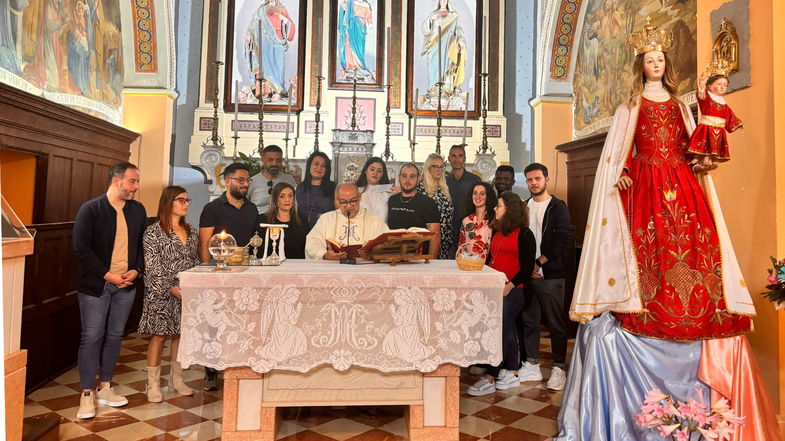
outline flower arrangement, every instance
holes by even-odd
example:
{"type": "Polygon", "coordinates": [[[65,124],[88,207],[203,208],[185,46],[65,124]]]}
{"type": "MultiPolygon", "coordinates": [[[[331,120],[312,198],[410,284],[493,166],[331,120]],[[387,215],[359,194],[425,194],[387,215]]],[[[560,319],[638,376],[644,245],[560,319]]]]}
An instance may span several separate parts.
{"type": "Polygon", "coordinates": [[[639,415],[635,413],[634,418],[637,425],[657,430],[663,438],[669,437],[676,441],[688,441],[702,439],[716,441],[730,440],[737,427],[743,423],[744,418],[736,415],[729,405],[727,399],[722,398],[709,407],[703,404],[702,391],[697,388],[698,400],[691,398],[684,402],[676,401],[670,396],[664,394],[658,389],[654,387],[646,396],[639,415]]]}
{"type": "Polygon", "coordinates": [[[785,300],[785,260],[778,260],[772,256],[771,260],[773,268],[768,268],[768,285],[765,287],[770,291],[762,292],[763,296],[773,302],[777,303],[777,308],[784,306],[785,300]]]}

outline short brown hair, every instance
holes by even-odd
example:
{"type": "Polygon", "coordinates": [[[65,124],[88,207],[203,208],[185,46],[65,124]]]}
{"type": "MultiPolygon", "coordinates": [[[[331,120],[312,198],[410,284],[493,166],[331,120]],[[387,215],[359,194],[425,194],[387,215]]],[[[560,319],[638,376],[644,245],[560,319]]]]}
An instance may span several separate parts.
{"type": "MultiPolygon", "coordinates": [[[[182,193],[187,193],[186,189],[180,186],[167,186],[162,192],[159,202],[157,214],[158,221],[164,233],[168,235],[172,232],[171,216],[172,212],[172,206],[176,197],[182,193]]],[[[187,236],[191,233],[189,224],[186,222],[184,216],[179,220],[179,225],[185,229],[187,236]]]]}
{"type": "Polygon", "coordinates": [[[508,190],[500,194],[499,199],[504,201],[505,207],[505,213],[500,220],[495,220],[493,226],[495,231],[500,232],[504,235],[510,235],[515,229],[522,228],[527,228],[529,224],[529,217],[528,208],[518,195],[513,192],[508,190]]]}

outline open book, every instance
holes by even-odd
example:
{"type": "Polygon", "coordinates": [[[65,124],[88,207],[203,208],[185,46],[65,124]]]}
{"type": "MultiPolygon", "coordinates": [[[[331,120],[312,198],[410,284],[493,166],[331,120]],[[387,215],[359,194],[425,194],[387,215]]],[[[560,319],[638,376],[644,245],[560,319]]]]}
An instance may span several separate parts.
{"type": "Polygon", "coordinates": [[[389,237],[402,236],[408,234],[412,234],[433,235],[434,233],[424,228],[418,227],[413,227],[406,229],[397,229],[386,232],[373,239],[368,241],[363,245],[358,244],[344,245],[334,239],[326,239],[327,245],[333,252],[339,253],[346,252],[348,257],[359,257],[360,255],[369,251],[375,246],[385,242],[389,237]]]}

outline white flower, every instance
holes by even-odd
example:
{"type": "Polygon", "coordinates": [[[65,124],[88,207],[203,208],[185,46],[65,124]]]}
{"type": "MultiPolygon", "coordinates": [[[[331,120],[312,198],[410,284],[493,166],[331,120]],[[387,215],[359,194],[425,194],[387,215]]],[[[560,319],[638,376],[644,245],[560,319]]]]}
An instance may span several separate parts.
{"type": "Polygon", "coordinates": [[[203,348],[203,352],[207,358],[214,359],[220,356],[222,351],[222,346],[217,342],[213,341],[205,344],[203,348]]]}
{"type": "Polygon", "coordinates": [[[500,336],[496,334],[493,329],[487,329],[483,334],[481,340],[481,345],[486,351],[493,352],[492,349],[495,347],[499,346],[500,340],[500,336]]]}
{"type": "Polygon", "coordinates": [[[252,288],[246,287],[239,290],[235,290],[233,295],[234,301],[238,310],[243,310],[254,311],[259,308],[258,293],[252,288]]]}
{"type": "Polygon", "coordinates": [[[340,371],[347,370],[355,361],[354,357],[350,351],[346,350],[335,350],[330,356],[329,362],[333,365],[334,368],[340,371]]]}
{"type": "Polygon", "coordinates": [[[454,308],[454,304],[457,298],[455,292],[444,288],[443,288],[436,291],[433,296],[433,302],[434,310],[439,311],[449,311],[454,308]]]}
{"type": "Polygon", "coordinates": [[[234,331],[233,331],[228,334],[226,342],[230,345],[234,345],[237,342],[238,338],[238,332],[234,331]]]}
{"type": "Polygon", "coordinates": [[[461,335],[458,331],[454,330],[452,330],[449,335],[450,339],[452,342],[457,344],[458,343],[461,341],[461,335]]]}
{"type": "Polygon", "coordinates": [[[480,346],[478,342],[474,340],[470,340],[465,343],[464,347],[464,351],[467,355],[472,356],[474,356],[478,354],[480,349],[480,346]]]}

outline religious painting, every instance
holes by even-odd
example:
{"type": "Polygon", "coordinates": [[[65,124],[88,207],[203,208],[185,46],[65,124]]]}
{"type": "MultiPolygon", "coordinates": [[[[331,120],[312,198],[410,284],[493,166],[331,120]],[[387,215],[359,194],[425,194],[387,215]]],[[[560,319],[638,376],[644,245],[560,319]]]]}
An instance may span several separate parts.
{"type": "Polygon", "coordinates": [[[435,115],[440,107],[443,117],[463,117],[467,108],[470,116],[477,117],[480,113],[482,45],[482,0],[408,0],[407,38],[407,110],[411,115],[416,107],[420,115],[435,115]]]}
{"type": "Polygon", "coordinates": [[[330,19],[329,70],[328,74],[329,86],[333,88],[351,88],[356,77],[358,89],[381,89],[385,80],[385,65],[384,60],[385,50],[384,17],[385,5],[383,0],[331,0],[330,5],[330,19]]]}
{"type": "Polygon", "coordinates": [[[123,59],[119,0],[48,0],[8,1],[0,0],[0,81],[12,85],[28,92],[109,120],[117,124],[121,118],[119,110],[122,100],[123,78],[123,59]]]}
{"type": "Polygon", "coordinates": [[[633,78],[632,71],[634,52],[628,41],[630,34],[644,26],[647,15],[652,18],[652,24],[673,33],[673,43],[668,53],[679,83],[679,96],[695,90],[696,77],[696,8],[696,0],[588,0],[578,48],[577,61],[573,80],[574,100],[574,126],[576,137],[585,136],[608,128],[617,106],[630,97],[633,78]]]}
{"type": "Polygon", "coordinates": [[[228,0],[228,14],[229,18],[226,53],[226,80],[224,98],[224,110],[233,110],[236,102],[242,111],[254,111],[258,109],[258,98],[260,85],[265,111],[287,111],[289,105],[294,112],[303,108],[304,73],[306,21],[306,0],[228,0]]]}
{"type": "MultiPolygon", "coordinates": [[[[354,114],[355,125],[357,130],[375,130],[375,106],[376,100],[373,98],[357,98],[354,114]]],[[[349,130],[352,128],[352,98],[336,98],[336,113],[335,128],[349,130]]]]}

